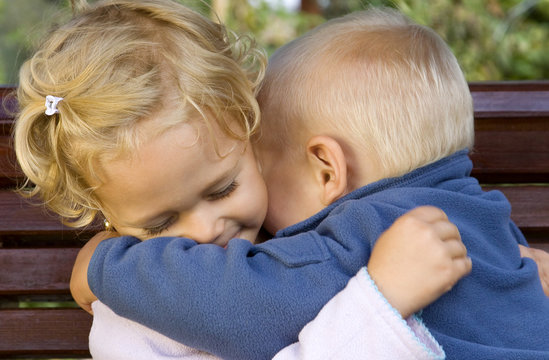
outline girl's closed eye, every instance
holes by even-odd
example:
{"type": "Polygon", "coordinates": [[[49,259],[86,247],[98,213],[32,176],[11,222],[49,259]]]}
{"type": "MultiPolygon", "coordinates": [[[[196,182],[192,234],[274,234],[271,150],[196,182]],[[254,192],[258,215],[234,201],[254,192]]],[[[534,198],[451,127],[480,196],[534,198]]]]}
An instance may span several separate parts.
{"type": "Polygon", "coordinates": [[[234,180],[226,187],[220,191],[216,192],[213,193],[208,195],[208,200],[211,201],[215,201],[223,199],[228,197],[237,189],[239,185],[237,181],[235,180],[234,180]]]}
{"type": "Polygon", "coordinates": [[[147,228],[143,228],[147,236],[155,236],[160,234],[168,229],[170,225],[172,225],[175,221],[175,217],[172,216],[165,222],[159,225],[147,228]]]}

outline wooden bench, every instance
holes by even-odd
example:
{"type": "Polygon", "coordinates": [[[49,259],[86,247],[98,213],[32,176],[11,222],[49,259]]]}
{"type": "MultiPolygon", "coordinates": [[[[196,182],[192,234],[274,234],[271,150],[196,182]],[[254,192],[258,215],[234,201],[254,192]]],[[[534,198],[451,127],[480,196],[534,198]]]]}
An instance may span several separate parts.
{"type": "MultiPolygon", "coordinates": [[[[0,358],[35,357],[88,357],[87,338],[92,318],[71,303],[68,283],[73,261],[81,244],[93,234],[93,230],[83,231],[63,227],[55,217],[45,214],[41,207],[32,206],[17,196],[12,190],[21,175],[17,170],[11,147],[10,130],[14,118],[4,110],[0,115],[0,358]],[[60,303],[67,306],[48,308],[49,303],[60,303]],[[37,307],[24,308],[30,304],[37,307]]],[[[513,206],[512,217],[524,233],[532,246],[549,251],[549,82],[532,82],[478,83],[470,85],[475,100],[476,144],[472,156],[475,165],[474,174],[488,189],[499,189],[507,195],[513,206]]],[[[0,88],[0,98],[5,100],[10,88],[0,88]]],[[[14,108],[14,102],[8,102],[8,107],[14,108]]]]}

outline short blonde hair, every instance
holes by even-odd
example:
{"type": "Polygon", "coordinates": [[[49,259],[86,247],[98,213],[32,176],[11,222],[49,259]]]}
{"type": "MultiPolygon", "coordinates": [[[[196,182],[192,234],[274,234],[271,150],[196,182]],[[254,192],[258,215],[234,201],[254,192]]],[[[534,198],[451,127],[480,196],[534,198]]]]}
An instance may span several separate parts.
{"type": "MultiPolygon", "coordinates": [[[[176,93],[186,114],[199,113],[206,122],[212,117],[225,133],[240,140],[247,140],[259,124],[259,111],[254,92],[262,77],[265,64],[265,56],[249,38],[238,38],[219,24],[176,2],[165,0],[109,0],[85,7],[70,22],[53,31],[31,59],[22,66],[20,73],[20,84],[17,94],[20,107],[14,131],[16,157],[28,180],[21,192],[28,196],[37,196],[52,210],[62,216],[69,225],[81,227],[91,223],[102,207],[87,179],[97,178],[97,160],[103,156],[115,156],[129,150],[138,143],[136,127],[139,121],[148,118],[166,104],[169,93],[176,93]],[[46,94],[64,98],[58,105],[59,113],[51,116],[44,115],[46,94]],[[236,121],[241,128],[236,131],[232,125],[236,121]]],[[[184,115],[180,122],[189,121],[184,115]]],[[[165,124],[167,128],[176,124],[165,124]]]]}
{"type": "Polygon", "coordinates": [[[299,149],[313,133],[333,136],[348,141],[359,154],[365,152],[375,159],[381,172],[378,178],[398,176],[449,155],[458,150],[472,146],[474,136],[472,99],[464,76],[456,59],[444,41],[431,29],[414,23],[395,10],[384,8],[372,8],[365,11],[350,14],[326,23],[281,48],[270,58],[263,84],[258,98],[263,116],[261,127],[262,140],[283,151],[300,153],[299,149]]]}

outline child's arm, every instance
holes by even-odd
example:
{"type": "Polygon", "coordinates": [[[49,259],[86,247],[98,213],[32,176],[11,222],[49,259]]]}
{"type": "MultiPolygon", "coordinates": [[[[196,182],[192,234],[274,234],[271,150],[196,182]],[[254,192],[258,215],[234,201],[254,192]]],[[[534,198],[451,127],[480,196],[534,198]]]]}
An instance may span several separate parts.
{"type": "Polygon", "coordinates": [[[102,231],[94,236],[81,248],[76,259],[72,272],[70,282],[70,290],[74,299],[80,307],[89,313],[93,315],[92,304],[97,298],[91,290],[88,284],[88,267],[93,254],[99,243],[105,240],[117,237],[120,234],[110,231],[102,231]]]}
{"type": "Polygon", "coordinates": [[[387,301],[378,290],[364,267],[351,279],[346,287],[326,304],[316,318],[305,326],[299,335],[299,341],[283,349],[275,356],[274,360],[358,359],[414,359],[418,360],[439,359],[445,359],[445,354],[441,347],[418,317],[412,316],[405,320],[400,315],[387,301]]]}
{"type": "Polygon", "coordinates": [[[377,274],[375,283],[364,268],[348,282],[346,288],[329,301],[314,320],[301,331],[298,341],[277,354],[274,360],[307,359],[354,359],[363,358],[372,359],[383,358],[406,359],[441,359],[445,356],[442,349],[421,321],[414,316],[408,316],[434,301],[453,286],[463,276],[471,271],[471,261],[467,256],[458,231],[441,210],[430,207],[422,207],[413,210],[399,218],[379,239],[375,246],[368,265],[369,272],[377,274]],[[388,301],[382,296],[388,294],[394,299],[388,301]]]}
{"type": "Polygon", "coordinates": [[[176,359],[193,360],[220,360],[219,358],[177,342],[153,330],[131,320],[119,316],[99,301],[95,301],[92,305],[94,312],[93,321],[89,336],[89,350],[94,360],[172,360],[176,359]]]}
{"type": "Polygon", "coordinates": [[[424,206],[415,209],[397,219],[393,225],[381,236],[375,245],[368,264],[368,272],[382,293],[392,306],[405,318],[426,306],[451,289],[459,279],[470,272],[472,267],[471,259],[467,257],[467,251],[462,241],[457,227],[449,221],[445,213],[436,207],[424,206]]]}
{"type": "MultiPolygon", "coordinates": [[[[116,279],[113,293],[124,294],[130,290],[124,290],[123,280],[131,279],[130,286],[142,289],[131,292],[135,295],[135,300],[130,303],[126,302],[130,308],[129,313],[137,312],[143,307],[143,300],[159,294],[163,303],[180,299],[179,316],[188,313],[180,309],[187,309],[185,300],[197,298],[197,294],[204,294],[202,304],[204,308],[208,308],[210,299],[222,291],[227,279],[231,279],[240,267],[245,267],[236,274],[256,273],[257,278],[239,279],[243,282],[256,282],[252,289],[260,293],[261,288],[269,288],[268,294],[283,294],[270,302],[284,300],[290,284],[300,290],[299,298],[308,298],[305,294],[316,294],[300,307],[299,317],[304,319],[312,312],[316,314],[319,301],[326,300],[326,290],[344,276],[341,272],[342,264],[330,263],[331,258],[346,258],[341,253],[333,257],[328,250],[356,256],[368,249],[364,245],[374,242],[367,239],[350,241],[340,248],[334,245],[335,240],[331,240],[329,249],[322,246],[317,236],[301,236],[283,239],[277,239],[271,242],[271,247],[258,251],[245,242],[232,243],[227,252],[216,246],[194,246],[186,239],[155,239],[139,244],[138,240],[130,238],[111,240],[106,255],[106,259],[101,258],[99,264],[111,264],[111,268],[106,268],[99,271],[110,278],[116,279]],[[160,280],[167,278],[164,272],[175,272],[166,265],[177,264],[176,273],[185,274],[185,270],[196,269],[198,263],[204,270],[203,274],[190,271],[191,277],[181,276],[181,280],[173,283],[165,284],[160,280]],[[331,269],[331,276],[321,280],[318,275],[324,265],[331,269]],[[271,281],[281,276],[280,270],[269,274],[269,269],[273,262],[277,269],[284,268],[282,281],[271,281]],[[177,286],[187,283],[186,279],[195,281],[188,281],[187,290],[192,293],[188,294],[177,286]],[[277,252],[278,249],[288,250],[290,242],[295,253],[277,252]],[[307,250],[306,258],[299,254],[299,261],[294,259],[301,250],[307,250]],[[200,276],[205,274],[210,281],[200,284],[200,276]],[[258,260],[258,256],[263,267],[255,267],[252,260],[258,260]],[[122,270],[118,271],[112,267],[113,263],[118,264],[122,270]],[[230,257],[235,257],[241,261],[230,261],[230,257]],[[321,288],[317,286],[319,280],[324,284],[321,288]],[[140,268],[145,273],[139,277],[140,268]],[[128,263],[137,258],[137,262],[128,263]],[[277,287],[278,291],[273,291],[273,287],[277,287]],[[318,254],[314,249],[321,250],[318,254]],[[131,305],[137,305],[134,310],[131,305]]],[[[78,258],[71,284],[71,288],[76,299],[82,303],[82,298],[78,294],[78,285],[86,284],[82,287],[87,288],[86,275],[89,259],[101,238],[99,237],[85,246],[78,258]]],[[[289,332],[289,326],[299,326],[300,320],[295,318],[297,312],[290,311],[293,320],[282,322],[285,334],[289,332]]],[[[180,328],[171,336],[194,347],[201,343],[193,344],[180,328]]],[[[158,323],[170,323],[174,326],[173,319],[154,316],[154,325],[158,323]]],[[[258,319],[267,313],[247,314],[252,318],[257,317],[258,323],[263,323],[258,319]]],[[[364,219],[358,219],[361,226],[374,227],[364,219]]],[[[93,294],[87,289],[89,297],[85,302],[93,300],[93,294]]],[[[230,307],[226,317],[232,318],[233,312],[230,307]]],[[[270,314],[264,321],[273,324],[270,314]]],[[[367,258],[361,255],[357,257],[362,260],[363,265],[367,258]]],[[[182,327],[186,326],[184,321],[176,323],[182,327]]],[[[273,348],[278,345],[275,341],[271,341],[273,348]]],[[[234,295],[235,289],[231,288],[229,292],[234,295]]],[[[162,313],[170,314],[164,307],[162,313]]],[[[247,302],[254,307],[256,299],[253,303],[247,302]]],[[[148,313],[156,309],[150,308],[148,313]]],[[[289,315],[280,313],[282,317],[289,315]]],[[[152,318],[150,314],[144,318],[152,318]]],[[[244,315],[241,311],[239,317],[244,315]]]]}
{"type": "MultiPolygon", "coordinates": [[[[420,319],[414,316],[405,321],[383,297],[364,267],[349,281],[345,288],[325,305],[317,317],[302,330],[299,336],[299,341],[283,349],[275,356],[274,360],[383,359],[408,359],[425,360],[444,359],[444,352],[420,319]]],[[[90,351],[94,359],[114,360],[187,359],[215,360],[219,358],[184,345],[140,324],[117,315],[99,301],[95,301],[93,305],[94,315],[92,328],[89,337],[90,351]]]]}
{"type": "Polygon", "coordinates": [[[137,238],[125,237],[106,240],[97,244],[98,240],[87,244],[78,256],[71,283],[72,294],[79,303],[89,303],[94,298],[88,287],[87,295],[80,297],[78,288],[87,288],[88,265],[90,284],[100,299],[120,315],[131,319],[189,346],[208,351],[224,358],[246,359],[271,358],[282,348],[297,340],[297,336],[302,327],[316,316],[324,304],[343,288],[353,274],[367,262],[370,241],[352,237],[347,241],[338,242],[311,232],[276,240],[257,246],[240,239],[233,239],[226,250],[216,245],[197,245],[194,241],[182,238],[158,238],[140,242],[137,238]]]}
{"type": "MultiPolygon", "coordinates": [[[[369,263],[372,272],[377,274],[378,285],[399,299],[397,311],[392,307],[378,290],[365,269],[361,270],[348,284],[345,289],[328,302],[314,321],[308,324],[299,336],[300,341],[282,350],[277,356],[276,360],[331,358],[353,358],[357,357],[376,358],[380,356],[396,358],[438,359],[444,357],[443,351],[422,323],[413,317],[404,322],[401,314],[405,317],[418,310],[454,284],[471,267],[465,256],[465,250],[460,244],[459,232],[447,219],[444,213],[436,208],[425,207],[413,210],[399,219],[377,241],[369,263]],[[441,271],[445,276],[433,276],[433,271],[441,271]],[[406,283],[406,288],[400,289],[402,283],[406,283]],[[394,278],[388,274],[400,274],[394,278]]],[[[114,318],[126,325],[127,329],[118,329],[112,333],[112,326],[98,334],[97,329],[98,324],[105,324],[105,318],[97,324],[94,320],[95,335],[90,337],[94,344],[107,333],[122,337],[113,344],[115,350],[128,335],[128,331],[137,330],[133,335],[150,336],[146,343],[153,343],[161,349],[165,346],[182,354],[188,354],[190,349],[138,324],[112,314],[114,318]]],[[[116,234],[104,232],[95,237],[79,257],[79,262],[87,250],[95,244],[116,234]]],[[[94,299],[90,291],[88,301],[94,299]]],[[[148,348],[142,346],[140,352],[148,348]]]]}
{"type": "MultiPolygon", "coordinates": [[[[466,257],[466,250],[460,239],[459,232],[455,226],[449,222],[443,211],[433,207],[421,207],[411,211],[400,218],[382,235],[375,247],[368,265],[370,274],[379,285],[385,296],[402,315],[406,317],[428,304],[445,292],[450,289],[454,282],[471,269],[470,259],[466,257]],[[415,284],[412,278],[416,276],[415,271],[420,272],[426,269],[435,271],[435,276],[426,276],[427,280],[422,280],[423,291],[415,292],[415,284]],[[395,253],[406,253],[411,255],[395,264],[395,253]],[[406,267],[406,271],[397,270],[398,265],[406,267]],[[451,253],[456,256],[452,259],[444,256],[451,253]],[[405,241],[401,239],[416,239],[412,241],[405,241]],[[401,249],[395,252],[390,248],[401,249]],[[434,256],[427,257],[430,253],[434,256]]],[[[104,240],[117,236],[119,234],[105,231],[94,236],[81,250],[75,264],[71,280],[71,291],[77,303],[86,311],[91,312],[91,303],[98,298],[92,293],[88,285],[87,274],[89,262],[98,244],[104,240]]]]}
{"type": "Polygon", "coordinates": [[[522,257],[527,257],[532,259],[536,262],[542,286],[544,291],[547,296],[549,296],[549,253],[540,249],[531,248],[520,245],[519,246],[522,257]]]}

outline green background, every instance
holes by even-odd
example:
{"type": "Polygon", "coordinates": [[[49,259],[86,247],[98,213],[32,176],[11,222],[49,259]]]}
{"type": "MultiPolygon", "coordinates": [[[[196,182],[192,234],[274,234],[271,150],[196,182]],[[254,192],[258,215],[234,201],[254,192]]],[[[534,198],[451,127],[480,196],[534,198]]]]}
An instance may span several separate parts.
{"type": "MultiPolygon", "coordinates": [[[[417,22],[431,27],[448,42],[456,55],[469,81],[549,79],[549,0],[394,0],[390,1],[376,0],[365,1],[355,0],[317,0],[318,10],[315,14],[289,10],[268,3],[263,0],[243,0],[202,0],[181,1],[212,17],[213,8],[224,23],[239,34],[251,33],[269,53],[281,45],[327,19],[364,8],[368,5],[384,5],[398,8],[417,22]]],[[[22,62],[32,54],[32,50],[52,27],[67,20],[70,16],[69,0],[0,0],[0,84],[16,84],[18,68],[22,62]]]]}

